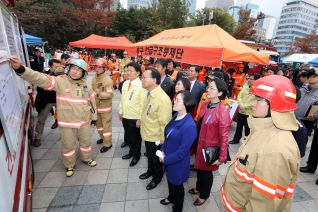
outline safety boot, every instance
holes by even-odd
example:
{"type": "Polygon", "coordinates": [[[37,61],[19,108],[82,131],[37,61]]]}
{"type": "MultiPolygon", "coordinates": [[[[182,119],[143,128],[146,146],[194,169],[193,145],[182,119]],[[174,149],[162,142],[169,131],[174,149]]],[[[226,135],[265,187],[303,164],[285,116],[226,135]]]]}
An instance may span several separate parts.
{"type": "Polygon", "coordinates": [[[83,161],[83,163],[87,164],[89,166],[93,167],[97,165],[97,162],[93,160],[89,160],[91,161],[83,161]]]}
{"type": "Polygon", "coordinates": [[[74,173],[74,167],[70,168],[67,168],[66,176],[69,177],[71,177],[74,173]]]}
{"type": "Polygon", "coordinates": [[[56,129],[58,127],[58,123],[56,119],[54,123],[51,127],[51,129],[56,129]]]}
{"type": "Polygon", "coordinates": [[[33,147],[34,145],[34,147],[38,147],[41,146],[41,139],[34,139],[33,147]]]}

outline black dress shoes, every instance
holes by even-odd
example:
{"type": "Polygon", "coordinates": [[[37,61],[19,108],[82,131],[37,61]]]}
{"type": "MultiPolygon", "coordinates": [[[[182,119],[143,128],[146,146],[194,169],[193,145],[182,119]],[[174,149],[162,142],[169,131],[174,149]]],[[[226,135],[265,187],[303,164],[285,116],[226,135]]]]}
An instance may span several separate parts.
{"type": "Polygon", "coordinates": [[[199,199],[196,199],[194,203],[192,203],[194,204],[192,205],[199,206],[205,203],[206,200],[205,200],[202,202],[199,201],[199,199]]]}
{"type": "Polygon", "coordinates": [[[318,180],[317,178],[316,185],[318,185],[318,180]]]}
{"type": "Polygon", "coordinates": [[[102,144],[103,143],[103,139],[99,139],[98,141],[97,139],[97,144],[102,144]]]}
{"type": "Polygon", "coordinates": [[[121,148],[123,148],[127,146],[127,142],[123,142],[121,145],[121,148]]]}
{"type": "Polygon", "coordinates": [[[239,142],[239,141],[232,139],[234,140],[229,141],[229,144],[238,144],[239,142]]]}
{"type": "Polygon", "coordinates": [[[163,198],[160,202],[160,204],[165,205],[167,205],[171,203],[166,197],[164,200],[163,198]],[[170,202],[166,202],[166,200],[168,201],[170,202]]]}
{"type": "Polygon", "coordinates": [[[308,166],[304,167],[300,167],[300,172],[309,173],[315,173],[315,170],[312,170],[308,168],[308,166]]]}
{"type": "Polygon", "coordinates": [[[140,175],[139,178],[139,179],[143,179],[141,180],[147,179],[152,176],[150,173],[146,172],[146,173],[140,175]]]}
{"type": "Polygon", "coordinates": [[[108,151],[112,146],[112,145],[109,147],[103,146],[100,150],[101,153],[104,153],[108,151]]]}
{"type": "Polygon", "coordinates": [[[127,155],[122,156],[122,159],[127,160],[125,159],[129,159],[133,156],[129,154],[125,154],[127,155]]]}
{"type": "Polygon", "coordinates": [[[149,190],[153,189],[157,187],[158,183],[154,182],[150,182],[146,187],[147,190],[149,190]]]}
{"type": "Polygon", "coordinates": [[[147,153],[145,151],[144,156],[147,156],[147,153]]]}
{"type": "Polygon", "coordinates": [[[58,127],[58,123],[56,119],[54,123],[51,127],[51,129],[56,129],[58,127]]]}
{"type": "Polygon", "coordinates": [[[133,158],[130,164],[130,168],[131,167],[135,166],[138,162],[140,160],[136,158],[133,158]]]}

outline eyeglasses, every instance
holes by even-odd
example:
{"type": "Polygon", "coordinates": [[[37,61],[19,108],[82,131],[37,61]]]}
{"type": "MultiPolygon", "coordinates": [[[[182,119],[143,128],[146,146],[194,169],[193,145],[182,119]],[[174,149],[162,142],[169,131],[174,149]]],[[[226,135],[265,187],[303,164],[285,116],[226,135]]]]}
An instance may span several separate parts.
{"type": "Polygon", "coordinates": [[[142,76],[141,79],[143,79],[143,80],[147,78],[151,78],[153,77],[148,77],[142,76]]]}
{"type": "Polygon", "coordinates": [[[217,90],[219,89],[209,86],[207,86],[206,89],[206,91],[213,90],[217,90]]]}
{"type": "Polygon", "coordinates": [[[73,65],[72,67],[71,65],[71,70],[74,70],[78,72],[83,72],[83,70],[82,69],[78,67],[73,65]]]}

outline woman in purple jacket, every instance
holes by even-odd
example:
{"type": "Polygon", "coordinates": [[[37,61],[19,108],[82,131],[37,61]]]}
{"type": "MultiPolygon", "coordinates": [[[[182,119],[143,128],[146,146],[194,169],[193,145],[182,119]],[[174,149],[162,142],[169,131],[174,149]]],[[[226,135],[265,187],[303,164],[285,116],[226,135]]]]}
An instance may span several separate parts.
{"type": "Polygon", "coordinates": [[[166,172],[169,190],[169,196],[159,202],[165,206],[173,202],[173,212],[181,212],[183,208],[184,194],[184,190],[183,183],[186,182],[189,176],[190,156],[190,148],[194,142],[197,134],[197,131],[195,123],[191,115],[191,112],[195,106],[195,97],[189,91],[183,90],[178,92],[174,103],[173,110],[177,112],[173,117],[173,118],[167,125],[165,131],[165,140],[161,150],[163,157],[159,158],[163,165],[163,170],[166,172]]]}

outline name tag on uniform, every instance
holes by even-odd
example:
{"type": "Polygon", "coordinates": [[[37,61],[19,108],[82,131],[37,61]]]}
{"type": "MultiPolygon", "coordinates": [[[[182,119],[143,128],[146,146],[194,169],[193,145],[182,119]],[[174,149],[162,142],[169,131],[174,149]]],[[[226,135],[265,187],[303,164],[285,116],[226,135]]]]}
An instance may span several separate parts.
{"type": "Polygon", "coordinates": [[[209,121],[212,116],[212,114],[209,114],[209,115],[205,122],[205,125],[207,125],[209,121]]]}
{"type": "Polygon", "coordinates": [[[133,90],[130,95],[129,100],[131,100],[133,96],[134,92],[133,90]]]}
{"type": "Polygon", "coordinates": [[[150,112],[152,105],[149,105],[147,111],[146,115],[148,116],[150,112]]]}
{"type": "Polygon", "coordinates": [[[82,89],[76,89],[76,97],[82,97],[82,89]]]}

